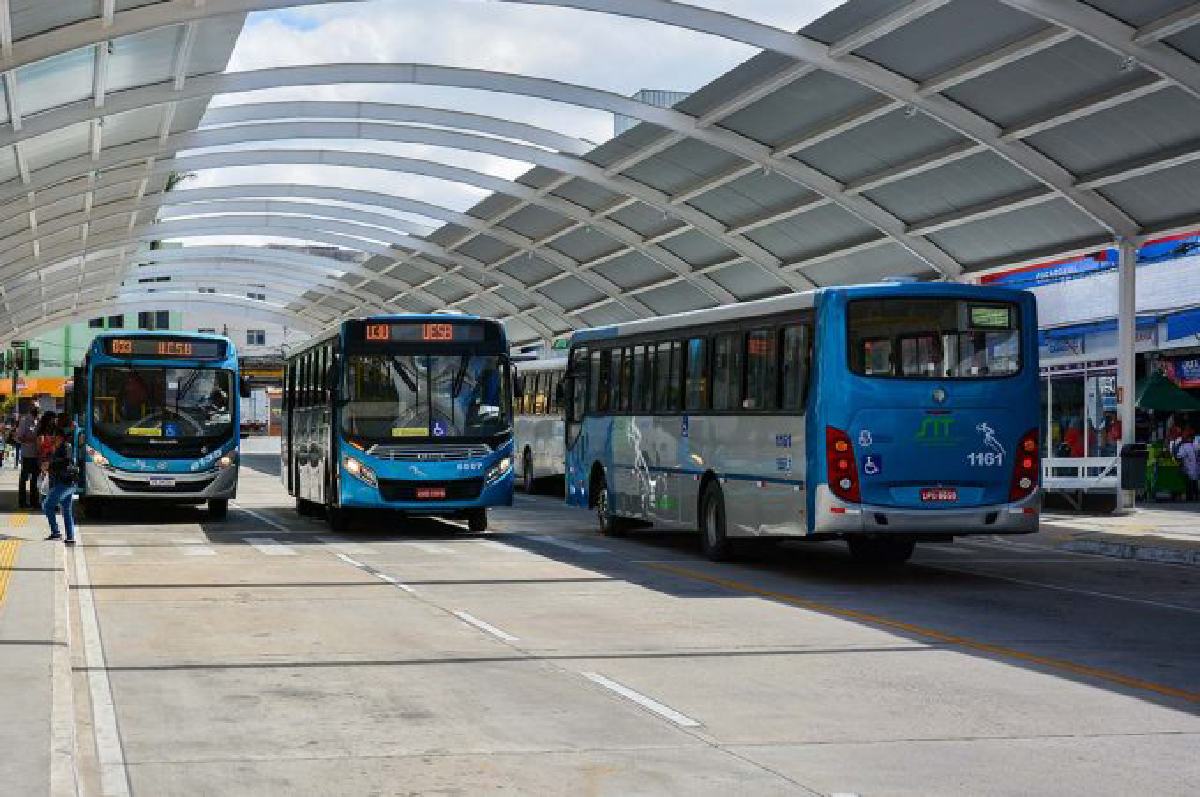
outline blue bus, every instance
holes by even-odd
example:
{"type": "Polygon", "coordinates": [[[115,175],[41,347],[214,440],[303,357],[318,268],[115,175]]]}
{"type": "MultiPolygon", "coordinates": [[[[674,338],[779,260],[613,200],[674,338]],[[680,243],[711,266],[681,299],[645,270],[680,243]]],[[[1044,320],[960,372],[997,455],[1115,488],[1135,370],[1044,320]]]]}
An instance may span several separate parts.
{"type": "Polygon", "coordinates": [[[855,559],[872,562],[905,562],[920,540],[948,541],[959,535],[1032,533],[1038,529],[1040,507],[1039,414],[1036,304],[1028,292],[957,284],[923,283],[838,287],[577,332],[571,342],[565,393],[567,502],[596,510],[601,533],[619,534],[638,523],[699,529],[704,552],[712,559],[726,559],[751,543],[785,539],[846,540],[855,559]]]}
{"type": "Polygon", "coordinates": [[[323,512],[332,529],[345,529],[351,510],[388,510],[401,514],[466,519],[472,532],[486,531],[488,507],[512,505],[513,488],[511,367],[505,330],[498,322],[464,315],[390,315],[345,321],[331,334],[318,338],[289,354],[285,366],[281,477],[302,515],[323,512]]]}
{"type": "Polygon", "coordinates": [[[207,505],[211,518],[224,519],[238,486],[239,396],[242,391],[237,354],[231,341],[221,336],[189,333],[132,331],[99,335],[92,341],[82,367],[76,369],[72,386],[72,405],[79,423],[80,453],[83,459],[81,505],[87,517],[100,517],[106,504],[116,499],[154,500],[207,505]]]}

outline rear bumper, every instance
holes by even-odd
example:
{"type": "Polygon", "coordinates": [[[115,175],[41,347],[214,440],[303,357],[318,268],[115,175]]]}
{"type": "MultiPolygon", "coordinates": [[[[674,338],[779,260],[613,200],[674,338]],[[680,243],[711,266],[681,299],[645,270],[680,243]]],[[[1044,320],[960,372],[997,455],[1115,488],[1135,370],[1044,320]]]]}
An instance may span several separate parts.
{"type": "Polygon", "coordinates": [[[182,501],[216,499],[230,499],[235,497],[238,477],[238,465],[206,471],[182,473],[151,473],[139,471],[130,472],[112,468],[105,468],[89,461],[85,466],[86,488],[84,492],[88,497],[139,498],[182,501]],[[168,488],[150,485],[151,477],[169,477],[175,479],[175,486],[168,488]]]}
{"type": "Polygon", "coordinates": [[[1025,534],[1038,532],[1041,502],[1040,489],[1020,502],[956,509],[914,509],[846,503],[835,497],[825,483],[817,486],[814,498],[814,534],[919,534],[923,533],[945,535],[994,534],[1025,534]]]}

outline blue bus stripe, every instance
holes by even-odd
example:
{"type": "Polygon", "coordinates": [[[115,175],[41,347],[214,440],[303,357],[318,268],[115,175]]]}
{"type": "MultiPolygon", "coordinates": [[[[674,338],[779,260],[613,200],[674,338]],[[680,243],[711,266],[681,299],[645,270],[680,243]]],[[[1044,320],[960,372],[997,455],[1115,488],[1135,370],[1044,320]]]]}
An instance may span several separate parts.
{"type": "MultiPolygon", "coordinates": [[[[737,481],[758,481],[782,485],[802,487],[806,484],[804,480],[787,479],[776,477],[744,473],[716,473],[718,478],[737,481]]],[[[699,469],[657,466],[647,466],[647,471],[659,473],[672,473],[680,475],[690,475],[695,476],[702,475],[708,471],[699,469]]],[[[635,469],[632,464],[616,464],[612,467],[635,469]]]]}

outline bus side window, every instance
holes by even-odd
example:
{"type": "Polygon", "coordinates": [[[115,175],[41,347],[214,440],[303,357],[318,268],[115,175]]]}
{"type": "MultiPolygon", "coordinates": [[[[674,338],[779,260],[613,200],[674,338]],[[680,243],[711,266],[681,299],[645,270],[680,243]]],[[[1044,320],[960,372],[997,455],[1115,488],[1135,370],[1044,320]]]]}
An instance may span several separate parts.
{"type": "Polygon", "coordinates": [[[569,409],[569,421],[576,423],[582,420],[587,410],[586,398],[590,392],[589,383],[589,355],[587,349],[572,351],[569,364],[571,379],[570,384],[572,391],[569,409]]]}
{"type": "Polygon", "coordinates": [[[631,389],[632,393],[631,410],[635,413],[643,413],[649,409],[647,400],[648,396],[647,388],[648,380],[647,351],[645,346],[635,346],[632,351],[633,356],[631,380],[631,389]]]}
{"type": "Polygon", "coordinates": [[[671,374],[672,344],[663,342],[656,347],[654,361],[654,378],[655,382],[654,403],[654,409],[658,412],[668,412],[674,410],[671,387],[671,374]]]}
{"type": "Polygon", "coordinates": [[[609,395],[608,372],[609,355],[608,351],[593,351],[590,356],[588,409],[589,413],[606,413],[609,395]]]}
{"type": "Polygon", "coordinates": [[[723,333],[715,337],[713,345],[713,383],[712,394],[713,398],[712,409],[717,410],[732,410],[738,407],[742,370],[742,360],[740,336],[738,333],[723,333]]]}
{"type": "Polygon", "coordinates": [[[630,348],[626,348],[621,351],[619,378],[619,402],[613,409],[623,413],[629,413],[632,404],[633,386],[632,374],[633,370],[633,353],[630,348]]]}
{"type": "Polygon", "coordinates": [[[707,342],[706,338],[693,338],[688,340],[686,369],[685,398],[685,409],[690,410],[700,410],[708,408],[708,389],[707,342]]]}
{"type": "MultiPolygon", "coordinates": [[[[776,380],[779,372],[776,366],[777,360],[777,332],[772,329],[758,329],[750,331],[746,337],[746,360],[747,366],[746,397],[743,405],[745,409],[771,411],[776,410],[778,395],[776,380]]],[[[803,326],[793,328],[804,330],[803,326]]]]}
{"type": "Polygon", "coordinates": [[[782,381],[782,410],[803,413],[808,380],[811,348],[810,341],[810,328],[805,325],[791,325],[783,327],[782,365],[779,371],[782,381]]]}
{"type": "Polygon", "coordinates": [[[533,400],[534,405],[531,411],[535,414],[546,414],[548,407],[547,386],[548,372],[540,371],[535,373],[533,400]]]}

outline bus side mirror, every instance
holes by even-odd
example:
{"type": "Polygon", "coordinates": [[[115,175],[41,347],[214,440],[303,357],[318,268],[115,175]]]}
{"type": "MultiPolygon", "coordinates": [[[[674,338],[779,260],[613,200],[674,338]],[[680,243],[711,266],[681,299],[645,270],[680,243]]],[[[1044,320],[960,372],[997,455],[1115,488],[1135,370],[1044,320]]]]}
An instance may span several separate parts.
{"type": "Polygon", "coordinates": [[[243,376],[239,376],[239,394],[241,398],[250,398],[252,394],[249,381],[243,376]]]}

